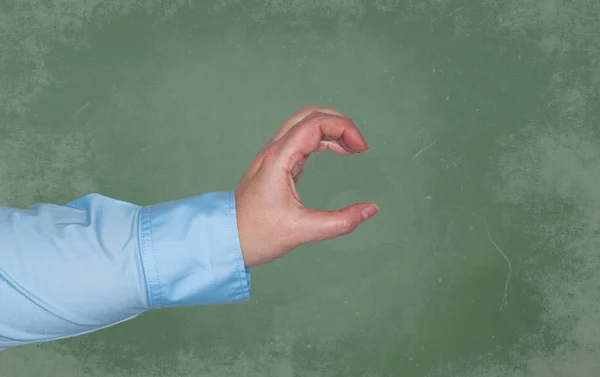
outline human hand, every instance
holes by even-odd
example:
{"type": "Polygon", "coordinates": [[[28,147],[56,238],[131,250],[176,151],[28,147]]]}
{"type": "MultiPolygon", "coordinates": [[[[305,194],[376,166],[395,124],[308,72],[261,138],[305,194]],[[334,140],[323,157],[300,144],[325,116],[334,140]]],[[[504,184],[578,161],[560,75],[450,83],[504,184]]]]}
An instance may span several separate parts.
{"type": "Polygon", "coordinates": [[[305,208],[296,190],[295,184],[300,178],[310,153],[323,151],[330,149],[338,154],[346,156],[366,151],[369,147],[351,119],[339,112],[332,109],[313,107],[306,107],[286,120],[271,140],[265,145],[255,158],[242,178],[235,191],[238,230],[243,256],[247,267],[271,262],[302,244],[333,239],[350,233],[362,223],[377,213],[378,207],[372,203],[365,202],[354,204],[341,210],[329,211],[321,211],[305,208]]]}

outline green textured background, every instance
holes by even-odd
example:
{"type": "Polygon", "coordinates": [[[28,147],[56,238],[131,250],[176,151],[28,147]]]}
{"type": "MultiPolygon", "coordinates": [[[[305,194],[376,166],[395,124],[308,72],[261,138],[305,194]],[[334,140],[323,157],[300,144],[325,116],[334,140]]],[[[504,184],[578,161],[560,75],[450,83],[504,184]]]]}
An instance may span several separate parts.
{"type": "Polygon", "coordinates": [[[345,159],[326,152],[310,159],[299,190],[310,207],[335,208],[366,199],[380,204],[381,213],[347,238],[303,247],[275,263],[254,269],[252,302],[244,304],[151,312],[131,322],[87,336],[49,344],[14,349],[0,353],[0,377],[79,376],[259,376],[592,377],[600,371],[600,1],[517,0],[252,0],[189,1],[87,0],[5,0],[0,2],[0,204],[21,207],[40,201],[63,203],[93,191],[143,205],[216,190],[232,190],[255,154],[288,116],[308,104],[334,107],[353,117],[371,146],[369,153],[345,159]],[[500,310],[509,265],[487,235],[486,222],[492,239],[509,259],[513,274],[507,289],[507,306],[500,310]],[[213,161],[223,160],[223,169],[215,169],[213,161]]]}

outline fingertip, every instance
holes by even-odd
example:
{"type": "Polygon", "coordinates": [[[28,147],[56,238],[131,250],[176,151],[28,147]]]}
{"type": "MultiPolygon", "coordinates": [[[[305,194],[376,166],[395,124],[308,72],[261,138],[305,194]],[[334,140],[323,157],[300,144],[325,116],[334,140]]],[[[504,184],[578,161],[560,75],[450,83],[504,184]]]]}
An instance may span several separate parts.
{"type": "Polygon", "coordinates": [[[368,150],[369,146],[367,142],[361,133],[355,125],[345,132],[343,137],[344,141],[349,148],[358,153],[362,153],[368,150]]]}
{"type": "Polygon", "coordinates": [[[371,218],[376,214],[379,212],[379,208],[377,205],[370,203],[372,204],[367,205],[361,212],[361,216],[363,221],[365,221],[371,218]]]}

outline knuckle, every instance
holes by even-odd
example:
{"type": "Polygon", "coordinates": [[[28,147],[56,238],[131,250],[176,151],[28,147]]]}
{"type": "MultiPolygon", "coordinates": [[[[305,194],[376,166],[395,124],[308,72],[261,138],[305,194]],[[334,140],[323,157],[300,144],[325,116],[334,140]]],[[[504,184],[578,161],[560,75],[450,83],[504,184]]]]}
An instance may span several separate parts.
{"type": "Polygon", "coordinates": [[[322,108],[321,111],[322,111],[332,115],[336,115],[338,116],[342,114],[338,111],[332,108],[326,107],[322,108]]]}
{"type": "Polygon", "coordinates": [[[315,111],[308,115],[305,119],[307,121],[317,121],[327,116],[328,115],[318,111],[315,111]]]}
{"type": "Polygon", "coordinates": [[[262,160],[267,163],[268,163],[274,160],[277,154],[277,152],[274,147],[269,147],[264,150],[262,156],[262,160]]]}
{"type": "Polygon", "coordinates": [[[336,225],[337,230],[342,234],[348,234],[350,233],[355,229],[354,222],[348,219],[344,219],[337,222],[336,225]]]}
{"type": "Polygon", "coordinates": [[[304,106],[301,110],[301,112],[309,112],[311,113],[319,111],[320,109],[319,107],[311,105],[306,105],[308,106],[304,106]]]}

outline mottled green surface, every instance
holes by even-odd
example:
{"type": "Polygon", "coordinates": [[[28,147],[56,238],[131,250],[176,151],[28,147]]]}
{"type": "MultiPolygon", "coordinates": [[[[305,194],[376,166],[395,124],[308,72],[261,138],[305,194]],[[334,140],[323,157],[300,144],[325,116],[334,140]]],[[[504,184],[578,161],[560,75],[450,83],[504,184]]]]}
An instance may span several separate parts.
{"type": "Polygon", "coordinates": [[[80,338],[45,345],[25,347],[0,353],[0,377],[69,376],[263,376],[590,377],[598,374],[600,360],[600,2],[548,0],[373,0],[140,1],[136,0],[12,0],[0,2],[0,205],[25,206],[40,201],[65,202],[92,191],[144,205],[212,190],[232,190],[251,159],[285,119],[306,104],[332,106],[353,116],[372,147],[368,153],[348,159],[325,153],[311,159],[299,189],[309,206],[333,209],[362,199],[380,204],[381,214],[347,238],[303,247],[280,261],[254,270],[252,302],[238,305],[152,312],[123,325],[80,338]],[[507,305],[500,311],[509,267],[513,270],[507,291],[507,305]],[[223,159],[225,168],[216,170],[210,161],[223,159]]]}

